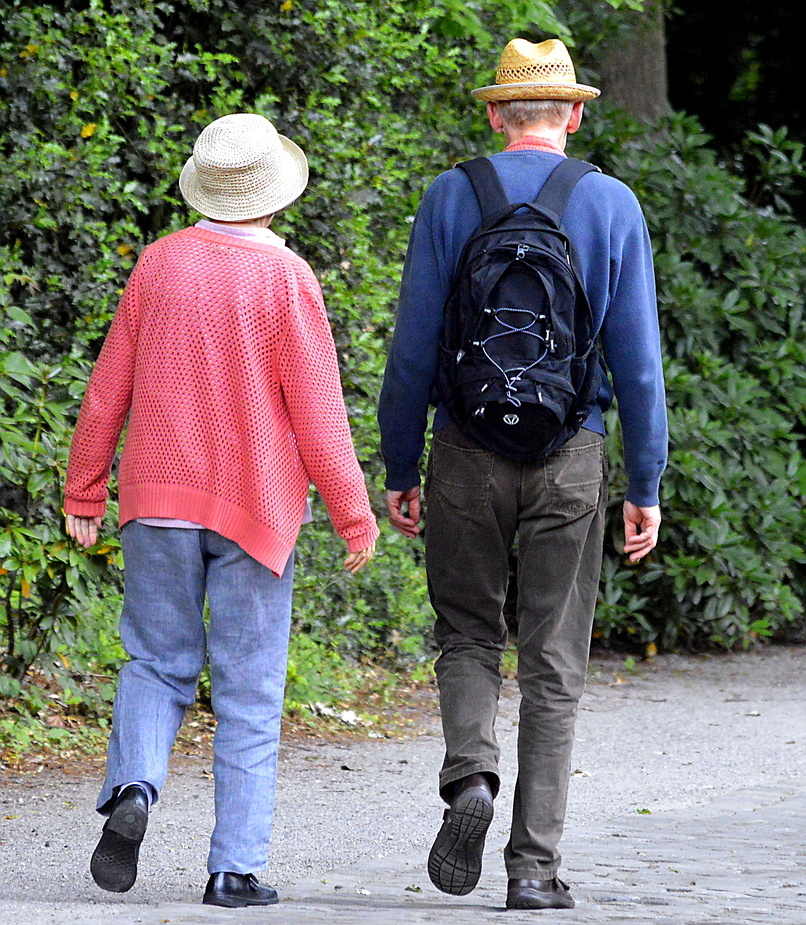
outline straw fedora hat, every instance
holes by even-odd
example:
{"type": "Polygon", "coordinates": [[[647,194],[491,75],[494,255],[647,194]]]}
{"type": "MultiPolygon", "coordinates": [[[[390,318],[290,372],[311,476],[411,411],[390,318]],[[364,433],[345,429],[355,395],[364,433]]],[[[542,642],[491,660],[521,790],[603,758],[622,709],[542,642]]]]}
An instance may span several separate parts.
{"type": "Polygon", "coordinates": [[[294,142],[279,134],[269,120],[257,114],[235,113],[218,119],[204,128],[194,145],[192,157],[185,164],[179,179],[180,191],[188,204],[204,216],[222,221],[247,221],[275,213],[295,200],[304,191],[308,178],[308,167],[305,154],[294,142]]]}
{"type": "Polygon", "coordinates": [[[549,99],[575,102],[593,99],[601,94],[598,89],[577,83],[574,67],[567,49],[563,42],[557,39],[552,39],[536,44],[520,38],[508,42],[501,56],[494,85],[471,90],[473,96],[482,101],[549,99]]]}

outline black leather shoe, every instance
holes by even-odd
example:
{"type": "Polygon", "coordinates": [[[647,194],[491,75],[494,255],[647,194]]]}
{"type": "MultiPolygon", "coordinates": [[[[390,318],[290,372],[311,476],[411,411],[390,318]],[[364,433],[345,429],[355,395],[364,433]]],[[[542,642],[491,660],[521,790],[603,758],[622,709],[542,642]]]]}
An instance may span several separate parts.
{"type": "Polygon", "coordinates": [[[279,902],[278,894],[273,887],[260,885],[253,874],[240,874],[232,872],[216,872],[210,876],[202,901],[205,904],[234,908],[249,906],[259,906],[275,904],[279,902]]]}
{"type": "Polygon", "coordinates": [[[571,896],[566,884],[556,877],[549,880],[509,879],[508,883],[506,905],[507,909],[569,909],[575,907],[575,902],[571,896]]]}
{"type": "Polygon", "coordinates": [[[92,856],[90,868],[93,879],[101,889],[113,892],[126,892],[135,884],[139,852],[148,822],[149,798],[144,789],[136,785],[130,785],[119,794],[104,825],[102,835],[92,856]]]}
{"type": "Polygon", "coordinates": [[[480,877],[485,838],[494,814],[492,792],[487,779],[483,774],[472,774],[462,780],[458,786],[449,808],[444,812],[444,821],[431,849],[428,860],[429,877],[436,888],[445,893],[462,896],[471,892],[476,886],[480,877]]]}

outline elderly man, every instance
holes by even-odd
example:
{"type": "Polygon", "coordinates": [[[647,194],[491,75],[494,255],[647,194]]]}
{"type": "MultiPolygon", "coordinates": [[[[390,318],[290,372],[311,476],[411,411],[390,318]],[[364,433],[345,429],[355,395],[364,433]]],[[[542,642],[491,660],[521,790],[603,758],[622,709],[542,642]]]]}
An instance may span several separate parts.
{"type": "MultiPolygon", "coordinates": [[[[440,656],[436,665],[446,751],[438,785],[448,808],[429,857],[429,875],[438,890],[464,896],[476,886],[499,780],[495,720],[500,682],[499,664],[508,638],[502,612],[508,581],[508,557],[518,542],[518,649],[521,698],[517,774],[510,839],[503,854],[508,875],[507,908],[573,908],[574,900],[558,875],[576,713],[584,685],[601,562],[606,486],[603,413],[616,393],[629,481],[624,504],[625,552],[634,563],[655,548],[661,518],[657,495],[667,452],[667,431],[652,258],[646,226],[637,199],[623,183],[592,169],[572,189],[562,216],[592,318],[591,335],[599,341],[612,381],[603,373],[582,427],[544,458],[514,460],[479,444],[446,405],[444,393],[436,395],[445,305],[461,253],[482,219],[482,206],[464,169],[442,173],[426,192],[415,219],[401,287],[397,321],[379,406],[390,523],[408,538],[419,534],[421,514],[419,467],[431,398],[437,405],[426,483],[427,503],[426,565],[440,656]]],[[[517,38],[504,49],[494,84],[472,92],[485,103],[492,131],[504,134],[506,148],[489,159],[510,203],[533,203],[555,167],[564,162],[567,137],[579,129],[585,103],[600,91],[578,83],[568,51],[558,39],[536,44],[517,38]]]]}

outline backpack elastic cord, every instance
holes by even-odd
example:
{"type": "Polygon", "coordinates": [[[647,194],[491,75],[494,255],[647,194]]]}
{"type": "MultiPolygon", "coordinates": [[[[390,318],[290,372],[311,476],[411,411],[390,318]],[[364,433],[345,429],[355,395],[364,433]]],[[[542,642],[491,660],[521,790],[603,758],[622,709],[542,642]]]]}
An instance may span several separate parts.
{"type": "Polygon", "coordinates": [[[479,344],[485,356],[492,365],[499,370],[505,382],[505,390],[507,394],[507,401],[517,407],[521,406],[521,401],[515,396],[516,384],[530,370],[541,363],[548,353],[550,348],[548,340],[544,337],[529,330],[532,325],[544,317],[526,309],[517,309],[503,308],[495,312],[497,322],[505,329],[499,333],[491,335],[479,344]],[[544,352],[530,364],[526,366],[507,369],[503,369],[487,351],[487,344],[492,341],[512,334],[524,334],[542,343],[544,352]],[[519,326],[499,316],[507,312],[528,315],[528,323],[519,326]]]}

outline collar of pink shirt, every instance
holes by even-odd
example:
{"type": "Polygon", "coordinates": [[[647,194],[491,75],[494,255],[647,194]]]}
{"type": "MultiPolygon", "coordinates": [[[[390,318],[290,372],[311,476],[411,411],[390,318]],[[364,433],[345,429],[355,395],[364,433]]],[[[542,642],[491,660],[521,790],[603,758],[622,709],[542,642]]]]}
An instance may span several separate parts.
{"type": "Polygon", "coordinates": [[[280,247],[285,246],[285,240],[277,235],[269,228],[254,226],[243,226],[219,223],[205,218],[196,223],[196,227],[219,233],[227,234],[234,237],[239,237],[280,247]]]}
{"type": "Polygon", "coordinates": [[[503,152],[509,152],[523,150],[538,150],[556,154],[565,157],[564,151],[549,139],[538,136],[530,135],[526,135],[506,146],[503,152]]]}

